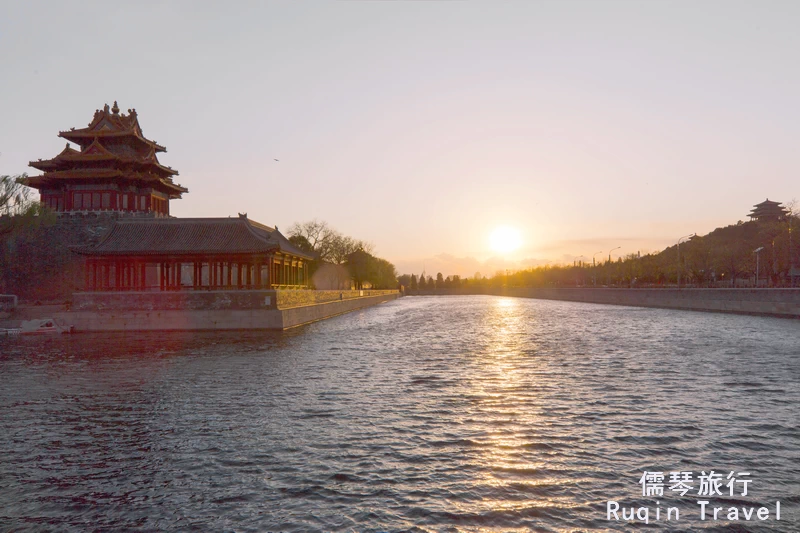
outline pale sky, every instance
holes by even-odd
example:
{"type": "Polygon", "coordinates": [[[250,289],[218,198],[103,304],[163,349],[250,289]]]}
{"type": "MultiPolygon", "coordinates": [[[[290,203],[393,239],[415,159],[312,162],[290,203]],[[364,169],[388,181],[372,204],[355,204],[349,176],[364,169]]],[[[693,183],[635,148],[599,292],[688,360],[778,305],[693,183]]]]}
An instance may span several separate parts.
{"type": "Polygon", "coordinates": [[[175,216],[227,216],[246,211],[252,219],[286,229],[294,222],[320,218],[347,235],[374,242],[377,254],[395,263],[401,273],[426,271],[465,275],[546,261],[560,262],[621,246],[614,255],[658,250],[685,235],[744,220],[752,205],[768,198],[785,203],[800,195],[800,2],[670,1],[464,2],[460,1],[196,2],[22,2],[0,1],[0,174],[39,173],[26,162],[54,156],[65,146],[57,131],[87,125],[98,108],[117,99],[121,109],[136,108],[145,135],[168,148],[160,161],[180,171],[176,180],[191,191],[170,207],[175,216]],[[498,224],[519,228],[524,244],[516,252],[492,259],[487,237],[498,224]]]}

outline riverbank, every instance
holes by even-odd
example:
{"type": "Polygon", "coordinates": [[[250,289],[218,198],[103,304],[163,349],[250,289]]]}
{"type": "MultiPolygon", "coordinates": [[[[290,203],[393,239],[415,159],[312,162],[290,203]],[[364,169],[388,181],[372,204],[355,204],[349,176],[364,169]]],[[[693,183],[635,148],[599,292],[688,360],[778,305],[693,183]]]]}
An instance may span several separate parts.
{"type": "Polygon", "coordinates": [[[262,329],[283,330],[372,306],[398,298],[398,291],[312,291],[260,290],[256,291],[110,292],[75,293],[69,305],[21,306],[8,320],[2,321],[5,327],[16,327],[20,321],[36,318],[54,318],[61,324],[74,326],[76,332],[97,331],[182,331],[262,329]]]}
{"type": "Polygon", "coordinates": [[[726,288],[704,289],[639,289],[615,288],[512,288],[488,288],[476,290],[450,289],[427,291],[409,291],[406,295],[456,295],[481,294],[527,298],[645,307],[742,314],[800,319],[800,289],[730,289],[726,288]]]}

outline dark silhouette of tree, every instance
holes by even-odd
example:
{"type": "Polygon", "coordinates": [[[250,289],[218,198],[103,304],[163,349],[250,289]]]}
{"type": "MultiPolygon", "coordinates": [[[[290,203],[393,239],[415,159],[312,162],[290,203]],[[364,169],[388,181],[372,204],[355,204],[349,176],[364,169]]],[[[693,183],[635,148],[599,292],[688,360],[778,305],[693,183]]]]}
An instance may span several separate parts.
{"type": "Polygon", "coordinates": [[[358,290],[363,289],[367,282],[375,289],[394,289],[397,285],[397,274],[394,265],[384,259],[375,257],[363,250],[360,249],[348,255],[346,264],[355,283],[358,290]]]}
{"type": "Polygon", "coordinates": [[[33,294],[48,293],[52,287],[60,284],[63,280],[60,276],[72,255],[66,245],[54,248],[44,235],[53,228],[57,218],[53,212],[32,199],[32,190],[19,182],[24,176],[18,176],[0,176],[0,291],[14,293],[24,297],[33,294]]]}
{"type": "Polygon", "coordinates": [[[296,234],[295,235],[291,235],[288,239],[292,245],[301,250],[310,253],[314,254],[314,249],[306,237],[302,235],[296,234]]]}
{"type": "Polygon", "coordinates": [[[411,276],[406,274],[397,277],[397,280],[398,284],[406,288],[410,288],[411,282],[411,276]]]}

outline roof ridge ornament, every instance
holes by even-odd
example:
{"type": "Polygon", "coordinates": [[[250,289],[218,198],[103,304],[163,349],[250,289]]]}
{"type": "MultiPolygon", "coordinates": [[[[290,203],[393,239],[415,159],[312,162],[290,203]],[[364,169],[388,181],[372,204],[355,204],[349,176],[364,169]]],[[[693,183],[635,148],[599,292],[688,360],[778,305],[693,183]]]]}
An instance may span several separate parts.
{"type": "Polygon", "coordinates": [[[118,104],[116,100],[115,99],[114,104],[111,110],[114,115],[118,115],[120,110],[118,106],[118,104]]]}

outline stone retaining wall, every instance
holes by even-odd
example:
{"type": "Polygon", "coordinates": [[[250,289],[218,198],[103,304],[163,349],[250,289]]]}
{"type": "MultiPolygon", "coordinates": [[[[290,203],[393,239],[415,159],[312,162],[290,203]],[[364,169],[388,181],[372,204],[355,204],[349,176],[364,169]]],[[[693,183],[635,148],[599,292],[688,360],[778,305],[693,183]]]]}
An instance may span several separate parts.
{"type": "Polygon", "coordinates": [[[318,291],[185,291],[170,293],[155,292],[151,293],[75,293],[71,310],[53,313],[53,317],[61,324],[75,326],[75,331],[132,331],[187,330],[285,329],[382,303],[400,297],[397,291],[364,291],[364,296],[351,296],[345,299],[338,299],[341,291],[322,291],[336,293],[337,299],[333,301],[280,308],[275,304],[281,293],[312,293],[318,291]],[[366,295],[367,292],[379,293],[366,295]]]}
{"type": "Polygon", "coordinates": [[[454,290],[417,292],[417,294],[482,294],[580,302],[704,311],[800,318],[800,289],[682,289],[568,288],[501,288],[476,291],[454,290]]]}

